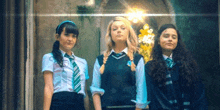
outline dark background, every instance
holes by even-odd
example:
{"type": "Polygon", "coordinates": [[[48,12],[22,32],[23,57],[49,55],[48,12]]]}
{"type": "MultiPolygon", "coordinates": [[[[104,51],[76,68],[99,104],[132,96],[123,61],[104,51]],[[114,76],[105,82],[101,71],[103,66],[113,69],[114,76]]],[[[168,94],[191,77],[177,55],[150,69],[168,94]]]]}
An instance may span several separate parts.
{"type": "Polygon", "coordinates": [[[219,110],[220,108],[219,101],[220,103],[220,80],[219,51],[219,33],[218,10],[218,0],[193,0],[183,1],[175,0],[171,0],[173,6],[176,14],[191,14],[193,15],[183,16],[176,16],[176,23],[177,27],[180,31],[180,33],[186,45],[187,49],[189,49],[194,56],[200,68],[201,72],[202,79],[206,89],[206,94],[208,101],[210,110],[219,110]]]}

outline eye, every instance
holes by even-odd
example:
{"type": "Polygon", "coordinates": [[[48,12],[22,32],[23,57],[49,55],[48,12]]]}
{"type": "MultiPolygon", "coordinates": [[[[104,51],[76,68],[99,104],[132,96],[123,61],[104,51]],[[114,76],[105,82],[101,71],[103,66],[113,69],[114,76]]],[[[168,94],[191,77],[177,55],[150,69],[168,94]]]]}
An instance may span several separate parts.
{"type": "Polygon", "coordinates": [[[111,29],[114,31],[118,29],[116,28],[111,29]]]}
{"type": "Polygon", "coordinates": [[[63,35],[67,36],[70,34],[66,33],[63,35]]]}
{"type": "Polygon", "coordinates": [[[177,39],[177,36],[175,35],[171,36],[174,38],[172,39],[177,39]]]}
{"type": "Polygon", "coordinates": [[[75,38],[78,36],[74,34],[71,36],[75,38]]]}
{"type": "Polygon", "coordinates": [[[123,27],[120,29],[124,30],[127,28],[123,27]]]}
{"type": "Polygon", "coordinates": [[[167,38],[169,37],[169,34],[164,34],[164,37],[167,38]]]}

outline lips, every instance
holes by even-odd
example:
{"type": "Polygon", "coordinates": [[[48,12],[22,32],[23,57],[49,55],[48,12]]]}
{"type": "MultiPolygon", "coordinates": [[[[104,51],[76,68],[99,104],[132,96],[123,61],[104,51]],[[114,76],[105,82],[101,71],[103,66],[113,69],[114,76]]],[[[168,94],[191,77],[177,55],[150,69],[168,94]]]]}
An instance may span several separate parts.
{"type": "Polygon", "coordinates": [[[167,43],[167,45],[174,45],[171,43],[167,43]]]}
{"type": "Polygon", "coordinates": [[[67,43],[67,45],[74,45],[71,43],[67,43]]]}
{"type": "Polygon", "coordinates": [[[117,35],[117,37],[121,37],[123,35],[117,35]]]}

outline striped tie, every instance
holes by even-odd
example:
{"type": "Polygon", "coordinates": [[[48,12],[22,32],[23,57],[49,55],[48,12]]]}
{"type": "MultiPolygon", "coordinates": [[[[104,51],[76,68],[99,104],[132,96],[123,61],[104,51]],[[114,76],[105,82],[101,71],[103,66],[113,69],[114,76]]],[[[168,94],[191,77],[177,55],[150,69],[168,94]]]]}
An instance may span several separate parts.
{"type": "Polygon", "coordinates": [[[78,93],[81,89],[81,85],[80,74],[79,75],[80,71],[79,68],[74,60],[74,57],[71,57],[67,54],[65,54],[65,57],[69,58],[70,61],[73,65],[73,73],[74,71],[73,76],[73,81],[74,91],[78,93]]]}
{"type": "Polygon", "coordinates": [[[173,60],[169,58],[168,58],[165,60],[168,68],[172,68],[174,65],[173,60]]]}

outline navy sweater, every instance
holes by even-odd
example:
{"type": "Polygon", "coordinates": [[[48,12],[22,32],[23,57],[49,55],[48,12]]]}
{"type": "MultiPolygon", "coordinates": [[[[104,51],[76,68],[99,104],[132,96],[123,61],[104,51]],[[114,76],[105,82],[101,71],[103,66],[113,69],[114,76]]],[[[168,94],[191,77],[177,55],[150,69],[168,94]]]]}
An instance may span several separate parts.
{"type": "MultiPolygon", "coordinates": [[[[110,55],[107,60],[106,65],[105,63],[105,68],[104,72],[101,76],[101,89],[102,87],[105,91],[105,93],[101,98],[102,107],[110,106],[129,105],[135,105],[135,103],[131,102],[132,98],[134,101],[136,98],[136,88],[135,84],[136,84],[135,76],[135,72],[132,72],[130,66],[128,66],[128,62],[130,61],[129,57],[126,55],[123,57],[119,59],[114,58],[112,55],[110,55]]],[[[139,54],[135,54],[134,57],[134,62],[136,66],[138,62],[142,56],[139,54]]],[[[97,56],[99,64],[102,65],[103,63],[103,55],[97,56]]]]}

